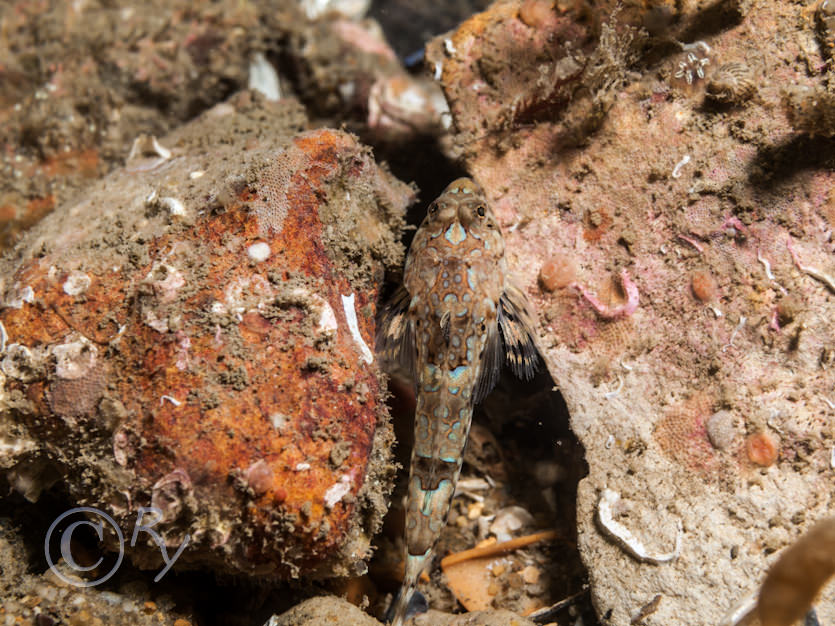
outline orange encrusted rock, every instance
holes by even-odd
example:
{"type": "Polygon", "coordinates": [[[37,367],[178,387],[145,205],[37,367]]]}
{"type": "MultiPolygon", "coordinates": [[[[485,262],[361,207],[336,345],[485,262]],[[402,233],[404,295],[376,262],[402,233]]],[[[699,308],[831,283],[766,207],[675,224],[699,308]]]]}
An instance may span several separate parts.
{"type": "MultiPolygon", "coordinates": [[[[33,500],[46,485],[40,476],[58,475],[76,501],[113,515],[126,537],[131,536],[139,507],[157,507],[163,519],[154,529],[175,549],[188,534],[191,539],[176,566],[209,565],[219,572],[256,574],[275,578],[347,575],[359,570],[384,512],[393,469],[389,459],[392,436],[373,347],[376,292],[386,266],[400,265],[403,253],[398,237],[404,211],[415,193],[376,164],[369,151],[347,133],[326,129],[302,132],[304,117],[294,102],[264,103],[245,94],[215,107],[160,142],[171,150],[170,157],[112,173],[73,205],[63,205],[30,231],[0,265],[3,307],[0,311],[0,436],[13,443],[0,465],[8,480],[33,500]]],[[[140,566],[157,567],[162,563],[158,546],[140,541],[125,552],[140,566]]]]}

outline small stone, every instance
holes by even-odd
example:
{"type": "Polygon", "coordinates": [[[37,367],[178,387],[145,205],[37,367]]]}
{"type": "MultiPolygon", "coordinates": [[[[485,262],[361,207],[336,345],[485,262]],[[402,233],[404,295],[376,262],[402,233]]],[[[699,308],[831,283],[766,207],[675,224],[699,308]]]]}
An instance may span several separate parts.
{"type": "Polygon", "coordinates": [[[468,507],[467,516],[468,520],[474,520],[478,518],[482,514],[484,507],[483,502],[474,502],[468,507]]]}
{"type": "Polygon", "coordinates": [[[264,242],[258,242],[248,246],[247,253],[250,259],[255,262],[263,262],[272,254],[269,245],[264,242]]]}
{"type": "Polygon", "coordinates": [[[524,582],[528,584],[534,584],[538,582],[541,574],[541,571],[536,566],[528,565],[521,571],[521,575],[524,582]]]}
{"type": "Polygon", "coordinates": [[[576,275],[576,268],[573,262],[567,257],[563,255],[555,255],[546,261],[540,269],[538,280],[542,289],[549,292],[558,289],[565,288],[575,281],[576,275]]]}
{"type": "Polygon", "coordinates": [[[732,443],[737,434],[734,414],[729,411],[719,411],[710,416],[706,423],[707,436],[711,443],[715,448],[720,450],[728,448],[732,443]]]}
{"type": "Polygon", "coordinates": [[[531,28],[535,28],[543,26],[554,13],[553,1],[548,0],[524,0],[519,10],[519,19],[531,28]]]}

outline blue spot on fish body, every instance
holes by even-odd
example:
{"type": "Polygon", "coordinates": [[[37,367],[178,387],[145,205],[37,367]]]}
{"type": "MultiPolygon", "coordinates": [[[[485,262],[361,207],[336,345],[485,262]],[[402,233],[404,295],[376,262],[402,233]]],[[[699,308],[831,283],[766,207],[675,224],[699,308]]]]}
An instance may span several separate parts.
{"type": "Polygon", "coordinates": [[[468,285],[471,290],[476,290],[476,278],[474,270],[471,268],[467,268],[467,281],[468,285]]]}
{"type": "Polygon", "coordinates": [[[450,380],[457,382],[460,377],[468,370],[468,366],[462,365],[455,368],[450,372],[449,371],[449,376],[450,380]]]}

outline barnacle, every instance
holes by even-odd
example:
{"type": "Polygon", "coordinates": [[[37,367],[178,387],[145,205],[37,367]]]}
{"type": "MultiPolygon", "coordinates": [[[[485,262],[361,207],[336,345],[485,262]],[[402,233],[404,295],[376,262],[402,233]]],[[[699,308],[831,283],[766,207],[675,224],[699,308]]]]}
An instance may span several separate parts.
{"type": "Polygon", "coordinates": [[[729,62],[718,67],[712,74],[706,86],[706,95],[713,100],[719,102],[740,104],[751,98],[756,92],[756,85],[753,72],[747,64],[740,62],[729,62]]]}

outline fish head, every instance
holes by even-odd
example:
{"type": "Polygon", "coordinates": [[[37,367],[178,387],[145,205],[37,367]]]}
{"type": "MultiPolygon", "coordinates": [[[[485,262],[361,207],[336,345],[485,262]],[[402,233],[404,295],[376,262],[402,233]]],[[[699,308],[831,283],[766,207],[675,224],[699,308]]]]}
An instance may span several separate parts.
{"type": "Polygon", "coordinates": [[[504,252],[503,238],[498,223],[481,187],[470,178],[459,178],[448,185],[442,194],[428,206],[426,218],[421,226],[421,230],[442,232],[449,245],[456,246],[467,241],[467,247],[474,245],[483,247],[490,257],[501,258],[504,252]]]}

